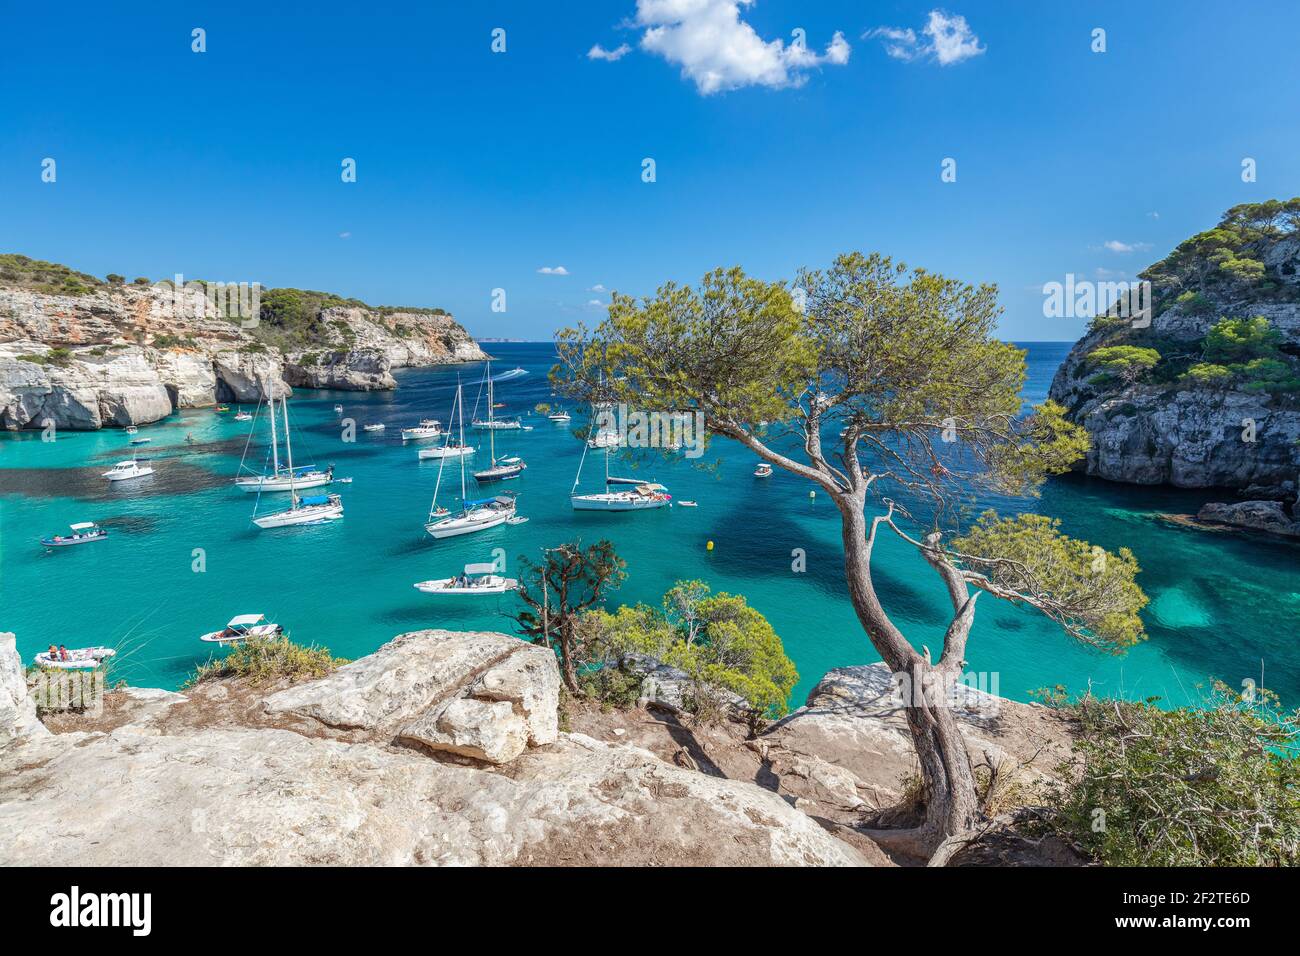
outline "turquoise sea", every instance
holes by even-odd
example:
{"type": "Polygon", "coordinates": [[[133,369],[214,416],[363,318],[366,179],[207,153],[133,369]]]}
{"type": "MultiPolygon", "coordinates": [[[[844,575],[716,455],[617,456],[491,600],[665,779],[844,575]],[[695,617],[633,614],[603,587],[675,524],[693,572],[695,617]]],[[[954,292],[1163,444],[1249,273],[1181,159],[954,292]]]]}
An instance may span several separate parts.
{"type": "MultiPolygon", "coordinates": [[[[565,540],[611,538],[630,572],[615,602],[657,601],[674,580],[694,577],[747,597],[774,624],[802,677],[791,698],[797,704],[828,668],[877,660],[844,595],[838,519],[825,496],[810,500],[808,484],[779,470],[768,480],[753,479],[754,456],[720,441],[702,461],[720,461],[710,472],[685,459],[651,459],[636,473],[666,483],[675,499],[697,499],[699,506],[633,514],[574,513],[567,500],[584,443],[530,410],[551,395],[545,376],[555,354],[550,344],[492,344],[498,374],[519,365],[532,374],[500,385],[497,397],[534,430],[506,434],[499,448],[523,455],[529,466],[522,479],[500,486],[517,492],[528,523],[437,542],[422,532],[439,465],[416,460],[417,443],[402,444],[398,430],[424,416],[446,420],[458,375],[472,404],[481,365],[403,371],[391,393],[300,391],[290,404],[297,462],[336,463],[347,517],[327,525],[260,531],[249,522],[255,498],[231,488],[249,428],[209,409],[185,411],[139,431],[154,440],[139,453],[153,458],[155,476],[111,487],[99,474],[129,454],[124,432],[61,433],[50,443],[34,432],[0,437],[0,630],[14,631],[25,659],[50,644],[119,646],[111,677],[146,686],[177,687],[210,650],[197,637],[240,613],[263,612],[301,641],[322,643],[345,658],[361,657],[400,632],[428,627],[510,630],[510,597],[455,603],[414,591],[412,582],[447,575],[501,547],[510,561],[565,540]],[[47,552],[38,539],[80,520],[96,520],[111,531],[108,541],[47,552]],[[358,424],[355,443],[343,443],[336,403],[358,424]],[[794,548],[807,552],[806,573],[791,571],[794,548]],[[373,420],[388,425],[378,436],[359,429],[373,420]]],[[[1134,487],[1072,477],[1052,481],[1037,501],[989,503],[1059,516],[1066,532],[1112,549],[1127,545],[1137,554],[1150,603],[1145,616],[1151,640],[1118,658],[1077,646],[1041,616],[984,597],[969,646],[970,669],[989,674],[989,688],[1016,700],[1047,684],[1189,703],[1211,675],[1235,684],[1261,677],[1293,706],[1300,703],[1300,548],[1288,543],[1179,529],[1155,518],[1156,512],[1193,512],[1215,494],[1134,487]]],[[[885,534],[877,559],[879,587],[896,620],[915,643],[937,648],[948,620],[945,595],[932,571],[910,549],[885,534]]],[[[1065,343],[1029,343],[1028,401],[1040,401],[1069,346],[1065,343]]],[[[602,463],[589,455],[583,485],[595,491],[602,463]]],[[[459,469],[450,461],[444,481],[458,491],[459,469]]]]}

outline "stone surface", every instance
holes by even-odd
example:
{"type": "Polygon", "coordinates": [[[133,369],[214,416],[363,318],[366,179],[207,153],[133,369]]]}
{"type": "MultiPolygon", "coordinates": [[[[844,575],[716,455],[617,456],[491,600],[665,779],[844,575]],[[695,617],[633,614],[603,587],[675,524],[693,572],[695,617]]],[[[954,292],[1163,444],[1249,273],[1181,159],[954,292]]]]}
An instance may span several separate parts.
{"type": "Polygon", "coordinates": [[[47,735],[46,729],[37,719],[35,705],[28,692],[25,668],[16,648],[15,634],[8,632],[0,633],[0,748],[20,738],[47,735]]]}
{"type": "Polygon", "coordinates": [[[523,718],[527,728],[528,742],[535,747],[553,743],[558,735],[558,709],[561,684],[553,653],[542,647],[524,645],[522,650],[515,650],[508,659],[484,672],[470,692],[475,698],[492,701],[507,701],[523,718]]]}
{"type": "Polygon", "coordinates": [[[1278,501],[1245,501],[1233,503],[1209,503],[1202,507],[1196,516],[1198,520],[1252,530],[1262,531],[1290,537],[1300,537],[1300,521],[1293,520],[1278,501]]]}
{"type": "Polygon", "coordinates": [[[604,745],[578,735],[564,735],[555,746],[520,757],[512,775],[441,763],[413,752],[310,738],[282,730],[203,730],[184,736],[139,733],[127,725],[108,734],[73,733],[23,741],[0,751],[0,842],[9,865],[440,865],[565,864],[614,865],[862,865],[862,856],[775,795],[746,783],[713,778],[665,764],[643,750],[604,745]]]}
{"type": "Polygon", "coordinates": [[[521,715],[517,714],[509,701],[483,701],[471,698],[457,698],[422,715],[400,731],[400,739],[418,742],[434,749],[499,765],[511,762],[524,751],[529,741],[528,726],[521,715]]]}

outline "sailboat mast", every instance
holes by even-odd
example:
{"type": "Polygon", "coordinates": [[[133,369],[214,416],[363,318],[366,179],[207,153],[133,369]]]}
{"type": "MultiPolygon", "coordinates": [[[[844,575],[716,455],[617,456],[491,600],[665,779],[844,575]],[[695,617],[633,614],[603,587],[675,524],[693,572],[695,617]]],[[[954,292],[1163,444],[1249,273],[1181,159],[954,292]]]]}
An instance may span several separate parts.
{"type": "MultiPolygon", "coordinates": [[[[296,510],[298,506],[298,499],[296,494],[294,468],[293,464],[289,422],[287,408],[287,397],[282,397],[281,402],[284,419],[284,426],[291,497],[291,510],[296,510]]],[[[274,409],[272,409],[272,418],[274,421],[274,409]]]]}
{"type": "Polygon", "coordinates": [[[490,445],[490,467],[496,468],[495,445],[495,428],[493,427],[494,417],[494,391],[490,362],[488,362],[486,367],[488,379],[489,416],[488,417],[490,445]]]}
{"type": "Polygon", "coordinates": [[[278,452],[278,437],[276,431],[275,408],[275,403],[273,391],[269,390],[265,382],[263,384],[263,390],[267,395],[269,404],[271,433],[271,438],[273,461],[273,467],[272,476],[278,476],[280,470],[278,452]]]}
{"type": "Polygon", "coordinates": [[[466,456],[464,452],[463,406],[462,387],[458,381],[458,421],[460,449],[460,465],[462,488],[461,500],[463,511],[467,510],[465,506],[466,493],[465,460],[466,456]]]}

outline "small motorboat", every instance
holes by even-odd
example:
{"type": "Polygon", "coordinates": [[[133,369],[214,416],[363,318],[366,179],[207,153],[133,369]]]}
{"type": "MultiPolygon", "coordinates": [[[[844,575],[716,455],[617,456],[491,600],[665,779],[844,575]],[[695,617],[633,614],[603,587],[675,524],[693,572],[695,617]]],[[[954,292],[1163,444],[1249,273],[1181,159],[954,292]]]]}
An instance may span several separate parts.
{"type": "Polygon", "coordinates": [[[772,466],[769,464],[764,462],[758,464],[754,472],[754,477],[764,478],[772,476],[773,471],[772,466]]]}
{"type": "Polygon", "coordinates": [[[127,425],[124,430],[127,435],[135,435],[138,431],[137,426],[133,425],[127,425]]]}
{"type": "Polygon", "coordinates": [[[201,635],[200,640],[221,645],[227,645],[240,643],[250,638],[263,637],[277,637],[284,632],[280,625],[267,622],[263,614],[247,614],[237,616],[230,621],[224,629],[201,635]]]}
{"type": "Polygon", "coordinates": [[[698,507],[698,502],[691,500],[681,500],[675,503],[682,507],[693,508],[698,507]]]}
{"type": "Polygon", "coordinates": [[[496,573],[496,566],[491,563],[467,564],[462,574],[451,578],[430,580],[417,583],[413,585],[416,589],[429,594],[452,596],[468,596],[502,594],[516,590],[518,586],[518,580],[506,578],[496,573]]]}
{"type": "Polygon", "coordinates": [[[134,437],[129,440],[129,444],[133,446],[143,445],[150,443],[152,439],[149,437],[134,437]]]}
{"type": "Polygon", "coordinates": [[[252,414],[242,410],[240,410],[234,417],[234,421],[240,422],[249,421],[253,418],[252,414]]]}
{"type": "Polygon", "coordinates": [[[506,524],[513,526],[527,523],[530,519],[527,517],[517,515],[506,520],[506,524]]]}
{"type": "Polygon", "coordinates": [[[105,539],[108,535],[107,531],[98,527],[95,522],[81,522],[69,525],[73,534],[67,535],[55,535],[40,540],[45,547],[62,547],[82,544],[105,539]]]}
{"type": "Polygon", "coordinates": [[[152,474],[154,470],[151,465],[144,464],[149,459],[133,459],[122,461],[116,464],[108,471],[101,475],[111,482],[121,481],[146,476],[152,474]]]}
{"type": "Polygon", "coordinates": [[[402,441],[417,440],[440,437],[442,433],[439,421],[434,419],[422,419],[416,427],[402,429],[401,435],[402,441]]]}
{"type": "Polygon", "coordinates": [[[566,423],[570,421],[571,417],[569,413],[565,411],[553,412],[547,416],[550,421],[557,423],[566,423]]]}
{"type": "Polygon", "coordinates": [[[371,423],[362,425],[365,432],[383,432],[386,427],[384,423],[371,423]]]}
{"type": "Polygon", "coordinates": [[[66,659],[57,653],[53,655],[48,651],[35,654],[35,663],[41,667],[68,670],[90,670],[99,667],[106,659],[115,655],[115,649],[101,646],[66,650],[66,659]]]}
{"type": "Polygon", "coordinates": [[[335,404],[334,409],[335,413],[342,416],[344,409],[341,404],[335,404]]]}
{"type": "Polygon", "coordinates": [[[352,483],[353,479],[349,477],[335,479],[339,484],[348,484],[352,483]]]}

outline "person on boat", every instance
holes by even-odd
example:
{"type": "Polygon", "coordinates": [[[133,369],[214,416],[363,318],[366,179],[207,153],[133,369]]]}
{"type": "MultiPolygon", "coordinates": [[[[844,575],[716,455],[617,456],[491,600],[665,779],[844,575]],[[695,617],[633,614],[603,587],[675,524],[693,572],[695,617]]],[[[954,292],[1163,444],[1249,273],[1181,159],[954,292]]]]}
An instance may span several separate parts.
{"type": "Polygon", "coordinates": [[[58,648],[58,659],[61,661],[66,662],[70,660],[68,652],[65,646],[61,644],[58,648]]]}
{"type": "Polygon", "coordinates": [[[51,644],[48,649],[47,656],[49,660],[53,661],[59,659],[58,651],[55,645],[51,644]]]}

